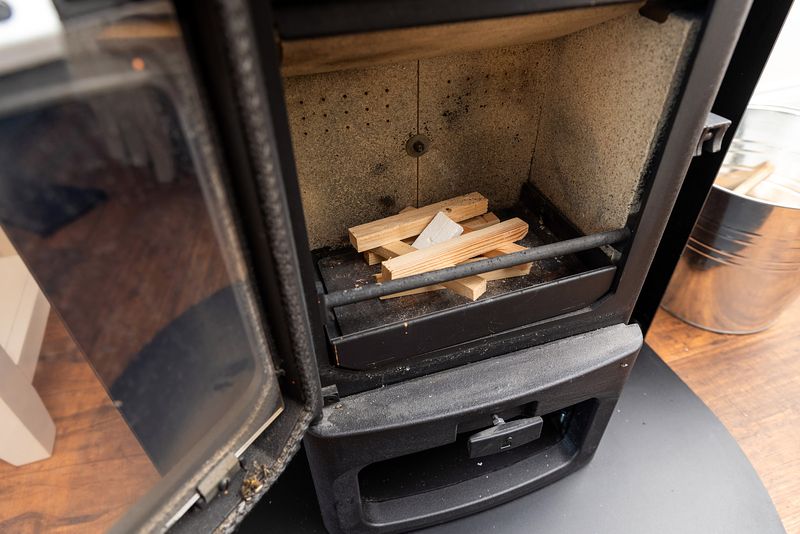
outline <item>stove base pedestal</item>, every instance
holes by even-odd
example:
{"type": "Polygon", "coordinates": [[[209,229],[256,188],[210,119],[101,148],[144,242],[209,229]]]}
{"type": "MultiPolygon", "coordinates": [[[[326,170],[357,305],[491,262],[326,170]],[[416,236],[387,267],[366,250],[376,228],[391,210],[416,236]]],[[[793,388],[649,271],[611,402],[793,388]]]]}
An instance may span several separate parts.
{"type": "MultiPolygon", "coordinates": [[[[510,534],[609,532],[621,533],[662,532],[748,534],[754,532],[769,534],[785,532],[775,509],[761,481],[734,439],[700,399],[645,345],[640,354],[593,460],[584,468],[546,487],[494,508],[424,530],[429,534],[501,532],[510,534]]],[[[242,534],[261,532],[266,527],[277,532],[293,532],[301,534],[325,534],[309,469],[304,455],[300,454],[239,529],[242,534]]]]}

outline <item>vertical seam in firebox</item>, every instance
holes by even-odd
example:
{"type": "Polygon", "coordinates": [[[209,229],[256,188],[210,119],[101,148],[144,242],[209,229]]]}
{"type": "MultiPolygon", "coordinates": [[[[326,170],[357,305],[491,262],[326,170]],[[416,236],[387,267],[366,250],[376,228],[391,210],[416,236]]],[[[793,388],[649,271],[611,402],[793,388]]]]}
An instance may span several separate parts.
{"type": "MultiPolygon", "coordinates": [[[[549,70],[551,67],[551,61],[549,61],[546,67],[549,71],[545,73],[545,80],[542,79],[542,69],[538,68],[542,61],[541,56],[537,62],[537,69],[535,69],[538,84],[544,86],[541,94],[536,122],[536,130],[531,155],[527,180],[531,182],[533,178],[532,177],[533,165],[538,144],[538,139],[541,127],[544,105],[548,95],[548,83],[550,76],[549,70]]],[[[548,57],[548,59],[552,56],[552,52],[548,57]]],[[[549,47],[547,52],[550,52],[549,47]]]]}
{"type": "MultiPolygon", "coordinates": [[[[416,135],[420,135],[420,60],[417,60],[416,85],[417,85],[416,98],[416,135]]],[[[416,158],[416,199],[415,206],[419,209],[420,181],[419,162],[420,158],[416,158]]]]}

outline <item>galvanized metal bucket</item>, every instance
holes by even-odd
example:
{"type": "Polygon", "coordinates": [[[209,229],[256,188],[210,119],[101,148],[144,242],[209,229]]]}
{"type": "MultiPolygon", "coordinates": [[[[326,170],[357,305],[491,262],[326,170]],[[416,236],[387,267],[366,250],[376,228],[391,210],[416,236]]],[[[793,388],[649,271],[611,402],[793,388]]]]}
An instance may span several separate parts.
{"type": "MultiPolygon", "coordinates": [[[[744,334],[764,330],[774,323],[782,311],[800,295],[800,209],[749,197],[715,185],[712,190],[677,267],[662,304],[665,309],[690,324],[716,332],[744,334]]],[[[800,113],[791,110],[758,108],[748,110],[733,142],[726,161],[726,169],[752,168],[767,158],[774,163],[777,172],[800,173],[800,113]]]]}

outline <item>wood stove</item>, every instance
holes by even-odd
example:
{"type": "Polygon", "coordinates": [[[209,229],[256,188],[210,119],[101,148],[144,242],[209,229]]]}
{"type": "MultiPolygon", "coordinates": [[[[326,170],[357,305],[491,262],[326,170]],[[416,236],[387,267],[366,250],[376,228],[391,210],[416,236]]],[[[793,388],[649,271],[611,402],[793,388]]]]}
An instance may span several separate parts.
{"type": "MultiPolygon", "coordinates": [[[[143,270],[143,288],[157,280],[184,300],[150,300],[160,322],[141,335],[149,341],[99,357],[102,349],[86,350],[164,479],[123,522],[121,528],[232,529],[266,491],[304,439],[327,529],[333,532],[398,532],[441,522],[507,501],[567,475],[591,460],[643,340],[632,314],[692,156],[718,150],[728,122],[706,120],[749,4],[553,0],[527,3],[365,2],[205,0],[104,5],[96,9],[69,2],[60,4],[73,83],[57,94],[89,103],[96,118],[115,117],[120,101],[150,112],[123,127],[160,134],[161,143],[148,143],[146,163],[112,151],[107,159],[129,174],[123,186],[87,178],[85,167],[64,165],[64,183],[101,191],[80,198],[85,211],[158,199],[161,213],[180,213],[180,240],[159,232],[177,220],[168,218],[129,238],[140,250],[169,258],[176,270],[202,259],[209,270],[179,278],[143,270]],[[381,283],[346,238],[349,227],[472,192],[483,194],[499,218],[518,217],[528,223],[525,251],[381,283]],[[445,290],[382,300],[383,296],[532,261],[530,274],[493,282],[477,301],[445,290]],[[140,189],[139,172],[158,179],[140,189]],[[187,378],[178,369],[198,369],[187,378]]],[[[40,216],[37,199],[3,218],[11,237],[81,345],[101,337],[52,265],[67,251],[113,249],[130,227],[109,216],[94,245],[70,238],[71,220],[33,238],[24,222],[40,216]]],[[[46,94],[42,101],[14,100],[1,131],[18,140],[22,126],[74,119],[83,112],[46,94]]],[[[89,269],[75,260],[74,275],[107,282],[120,267],[101,256],[89,269]]],[[[26,71],[0,87],[9,92],[41,83],[42,72],[26,71]]],[[[134,288],[118,295],[118,310],[142,309],[134,288]]],[[[110,123],[90,120],[92,142],[101,143],[110,123]]],[[[104,335],[117,341],[119,324],[135,316],[121,312],[104,335]]]]}
{"type": "Polygon", "coordinates": [[[283,60],[281,74],[295,166],[328,352],[318,363],[323,389],[330,397],[321,422],[311,428],[306,444],[328,528],[334,531],[404,530],[452,517],[532,489],[576,469],[592,456],[642,338],[637,330],[615,326],[626,323],[643,275],[633,243],[657,243],[660,224],[648,225],[666,205],[662,187],[675,192],[681,177],[658,177],[658,161],[704,18],[697,12],[675,12],[659,23],[639,13],[640,4],[611,5],[399,29],[384,28],[358,33],[304,25],[301,7],[275,8],[283,60]],[[488,196],[492,210],[526,219],[531,229],[523,245],[537,249],[551,247],[530,275],[501,282],[474,303],[452,292],[429,293],[384,301],[358,294],[371,272],[344,242],[346,228],[392,214],[405,205],[420,206],[474,190],[488,196]],[[560,348],[577,341],[614,348],[598,363],[583,349],[572,346],[587,376],[585,386],[534,387],[532,378],[566,361],[560,348]],[[492,416],[507,421],[540,419],[544,427],[538,440],[497,441],[485,462],[477,462],[467,446],[484,429],[491,428],[492,416]],[[422,140],[421,151],[405,150],[411,140],[422,140]],[[510,371],[515,357],[528,366],[510,371]],[[563,252],[556,245],[575,244],[563,252]]]}

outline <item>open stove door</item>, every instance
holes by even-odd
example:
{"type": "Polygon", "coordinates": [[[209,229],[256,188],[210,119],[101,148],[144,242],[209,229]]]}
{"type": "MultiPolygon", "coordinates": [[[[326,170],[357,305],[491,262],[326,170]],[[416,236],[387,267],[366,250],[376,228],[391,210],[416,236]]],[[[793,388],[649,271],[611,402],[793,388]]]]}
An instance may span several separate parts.
{"type": "MultiPolygon", "coordinates": [[[[128,424],[127,441],[112,444],[121,451],[133,451],[141,465],[139,483],[108,484],[107,492],[127,492],[132,505],[115,525],[117,531],[209,530],[234,527],[292,457],[321,404],[306,298],[294,245],[306,237],[293,235],[283,187],[266,94],[253,72],[255,65],[235,62],[241,40],[227,39],[242,15],[208,1],[175,6],[169,1],[9,1],[10,16],[0,23],[1,56],[14,59],[0,64],[0,224],[108,394],[108,416],[128,424]],[[215,64],[191,62],[193,47],[202,47],[215,64]],[[228,109],[213,107],[223,101],[228,109]]],[[[104,431],[109,442],[121,438],[104,431]]]]}

